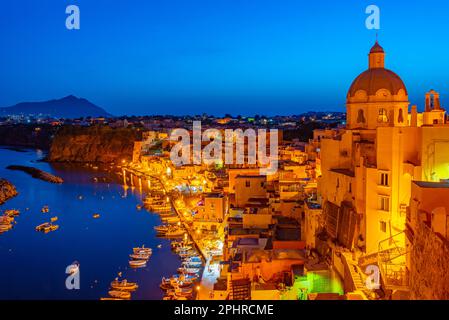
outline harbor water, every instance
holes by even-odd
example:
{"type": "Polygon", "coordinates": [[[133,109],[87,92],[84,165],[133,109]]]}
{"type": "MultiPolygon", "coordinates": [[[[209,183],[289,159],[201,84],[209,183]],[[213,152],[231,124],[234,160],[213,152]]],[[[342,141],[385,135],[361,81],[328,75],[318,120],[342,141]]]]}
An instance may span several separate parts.
{"type": "Polygon", "coordinates": [[[157,238],[153,227],[160,224],[160,216],[135,208],[140,204],[145,191],[138,187],[127,187],[120,183],[113,182],[116,174],[67,165],[53,165],[39,160],[45,155],[40,150],[14,149],[5,147],[0,149],[0,178],[5,178],[15,185],[19,195],[0,206],[0,210],[17,209],[22,213],[16,218],[17,223],[13,229],[0,235],[0,299],[97,299],[107,296],[110,282],[121,273],[122,277],[139,284],[139,289],[133,293],[132,299],[161,299],[164,293],[158,288],[162,277],[174,275],[180,264],[179,258],[171,251],[169,240],[157,238]],[[25,173],[6,169],[7,165],[21,165],[34,167],[64,178],[64,184],[54,184],[33,178],[25,173]],[[128,266],[128,257],[132,252],[132,248],[143,245],[153,248],[153,253],[145,268],[133,269],[128,266]],[[80,266],[80,289],[67,290],[66,285],[66,267],[77,261],[80,266]],[[36,226],[49,221],[53,217],[58,217],[59,230],[46,234],[34,231],[36,226]],[[41,210],[47,204],[51,212],[42,214],[41,210]],[[92,217],[95,213],[101,214],[97,220],[92,217]]]}

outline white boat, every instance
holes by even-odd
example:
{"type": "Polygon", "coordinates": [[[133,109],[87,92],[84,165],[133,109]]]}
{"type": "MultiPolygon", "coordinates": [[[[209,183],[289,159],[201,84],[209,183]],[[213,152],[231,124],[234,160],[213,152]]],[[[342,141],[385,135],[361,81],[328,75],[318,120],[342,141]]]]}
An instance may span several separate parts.
{"type": "Polygon", "coordinates": [[[184,268],[182,267],[177,269],[178,272],[184,274],[189,274],[194,275],[199,274],[200,270],[200,268],[184,268]]]}
{"type": "Polygon", "coordinates": [[[130,254],[129,257],[135,260],[148,260],[150,258],[150,254],[143,253],[140,253],[136,254],[130,254]]]}
{"type": "Polygon", "coordinates": [[[190,263],[194,263],[198,262],[202,263],[202,261],[200,257],[198,256],[189,256],[191,257],[187,257],[183,259],[183,262],[190,263]]]}
{"type": "Polygon", "coordinates": [[[180,246],[176,248],[175,251],[178,252],[187,251],[192,249],[192,246],[180,246]]]}
{"type": "Polygon", "coordinates": [[[179,256],[184,259],[187,258],[188,258],[195,255],[196,253],[196,252],[192,250],[190,251],[182,252],[178,253],[179,256]]]}
{"type": "Polygon", "coordinates": [[[189,262],[186,261],[182,262],[182,266],[188,268],[198,268],[202,266],[202,262],[198,261],[193,261],[189,262]]]}
{"type": "Polygon", "coordinates": [[[147,260],[130,260],[129,263],[130,266],[133,267],[145,267],[147,262],[147,260]]]}
{"type": "Polygon", "coordinates": [[[152,250],[151,248],[147,248],[143,246],[141,247],[139,247],[133,248],[133,253],[138,254],[152,254],[152,250]]]}

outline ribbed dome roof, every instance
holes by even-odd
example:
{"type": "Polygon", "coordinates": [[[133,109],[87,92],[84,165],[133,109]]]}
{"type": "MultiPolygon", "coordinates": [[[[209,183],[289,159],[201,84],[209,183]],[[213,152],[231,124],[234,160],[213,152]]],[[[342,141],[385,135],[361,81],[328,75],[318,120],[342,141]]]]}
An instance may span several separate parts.
{"type": "Polygon", "coordinates": [[[405,85],[402,80],[398,75],[391,71],[387,69],[383,68],[374,68],[365,71],[356,78],[353,82],[349,90],[348,95],[352,97],[356,94],[357,91],[362,90],[366,92],[368,96],[376,94],[378,90],[382,89],[386,89],[393,95],[397,95],[401,88],[407,96],[408,94],[405,85]]]}

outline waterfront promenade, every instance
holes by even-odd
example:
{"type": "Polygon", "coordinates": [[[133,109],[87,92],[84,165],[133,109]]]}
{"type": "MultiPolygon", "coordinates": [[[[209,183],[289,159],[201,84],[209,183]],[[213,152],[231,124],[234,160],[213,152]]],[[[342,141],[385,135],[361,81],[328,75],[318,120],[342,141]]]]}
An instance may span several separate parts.
{"type": "Polygon", "coordinates": [[[170,202],[171,206],[178,216],[182,224],[190,239],[191,239],[202,258],[204,263],[204,268],[200,284],[196,289],[197,293],[196,299],[201,300],[209,300],[220,299],[222,298],[213,294],[214,284],[217,280],[220,274],[219,264],[215,263],[212,263],[212,257],[208,252],[201,237],[197,235],[192,227],[188,222],[186,218],[181,211],[181,207],[186,209],[187,205],[182,199],[182,197],[178,197],[175,199],[173,194],[167,188],[161,176],[153,174],[127,166],[121,167],[125,172],[146,180],[153,179],[157,180],[160,184],[168,198],[170,202]],[[174,200],[181,200],[181,205],[177,205],[177,201],[174,200]]]}

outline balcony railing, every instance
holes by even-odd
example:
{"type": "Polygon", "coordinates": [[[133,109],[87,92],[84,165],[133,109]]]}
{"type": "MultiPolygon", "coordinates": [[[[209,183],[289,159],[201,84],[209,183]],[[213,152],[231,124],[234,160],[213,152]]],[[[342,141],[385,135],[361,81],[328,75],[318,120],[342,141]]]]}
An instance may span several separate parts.
{"type": "Polygon", "coordinates": [[[378,257],[378,263],[383,281],[387,289],[396,290],[408,290],[409,282],[409,272],[406,266],[406,256],[407,252],[405,246],[405,232],[400,233],[380,242],[379,244],[378,257]]]}

